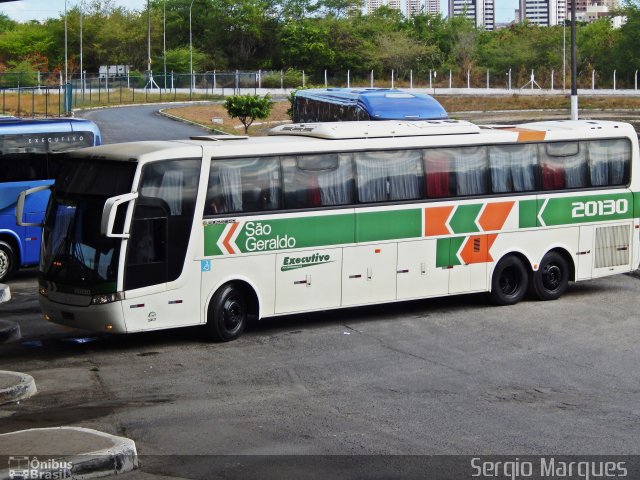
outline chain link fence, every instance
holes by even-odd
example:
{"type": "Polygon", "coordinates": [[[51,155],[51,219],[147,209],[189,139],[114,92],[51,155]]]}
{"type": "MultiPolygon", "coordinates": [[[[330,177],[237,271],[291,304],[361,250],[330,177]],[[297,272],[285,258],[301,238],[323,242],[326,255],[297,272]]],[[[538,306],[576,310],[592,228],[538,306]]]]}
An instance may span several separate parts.
{"type": "MultiPolygon", "coordinates": [[[[570,75],[552,69],[528,70],[522,69],[502,72],[477,69],[463,70],[392,71],[379,74],[373,72],[361,73],[324,71],[312,74],[297,70],[263,71],[204,72],[191,75],[171,73],[156,75],[131,72],[125,75],[102,74],[98,75],[73,75],[66,84],[61,72],[0,73],[1,114],[6,115],[31,116],[61,116],[69,114],[72,109],[114,105],[200,100],[214,100],[237,94],[285,95],[294,89],[302,87],[376,87],[419,89],[432,94],[478,94],[478,89],[482,89],[482,93],[511,94],[568,94],[570,75]]],[[[589,94],[638,94],[638,70],[633,74],[606,76],[595,70],[579,75],[578,86],[589,94]]]]}

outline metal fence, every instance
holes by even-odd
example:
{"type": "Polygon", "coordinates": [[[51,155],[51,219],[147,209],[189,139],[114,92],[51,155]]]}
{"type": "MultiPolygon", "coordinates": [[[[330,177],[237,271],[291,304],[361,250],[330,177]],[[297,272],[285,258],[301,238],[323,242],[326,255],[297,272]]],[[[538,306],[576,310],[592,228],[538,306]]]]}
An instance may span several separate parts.
{"type": "MultiPolygon", "coordinates": [[[[303,87],[382,87],[413,89],[422,89],[428,93],[477,94],[478,89],[483,89],[483,93],[566,94],[570,84],[570,77],[561,71],[550,70],[528,71],[524,69],[503,72],[476,69],[466,71],[434,70],[418,73],[411,70],[397,72],[393,70],[382,75],[371,73],[355,75],[351,71],[339,72],[324,71],[313,75],[297,70],[263,71],[204,72],[191,75],[171,73],[164,75],[141,74],[133,71],[125,75],[74,75],[65,84],[60,72],[0,73],[1,113],[23,116],[60,116],[68,114],[75,108],[143,103],[219,99],[228,95],[245,94],[286,94],[293,89],[303,87]]],[[[638,70],[632,75],[618,75],[614,71],[610,78],[604,78],[595,69],[578,77],[578,85],[586,94],[638,94],[638,70]]]]}

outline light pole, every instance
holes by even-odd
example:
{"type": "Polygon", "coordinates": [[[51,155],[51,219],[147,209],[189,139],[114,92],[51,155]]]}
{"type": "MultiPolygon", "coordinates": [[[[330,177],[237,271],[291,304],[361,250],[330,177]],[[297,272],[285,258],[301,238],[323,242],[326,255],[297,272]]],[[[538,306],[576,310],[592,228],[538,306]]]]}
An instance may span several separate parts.
{"type": "Polygon", "coordinates": [[[577,82],[577,54],[576,31],[576,0],[571,0],[571,120],[578,120],[578,105],[577,82]]]}
{"type": "Polygon", "coordinates": [[[81,90],[84,95],[84,85],[83,62],[83,4],[81,1],[79,9],[79,14],[80,42],[80,59],[79,57],[80,65],[80,78],[81,90]]]}
{"type": "Polygon", "coordinates": [[[193,88],[193,57],[192,34],[192,7],[195,0],[191,0],[189,11],[189,39],[190,61],[190,93],[193,88]]]}
{"type": "Polygon", "coordinates": [[[164,86],[165,92],[167,87],[166,72],[166,0],[164,0],[163,7],[163,64],[164,68],[163,70],[164,82],[164,86]]]}
{"type": "Polygon", "coordinates": [[[66,84],[68,81],[68,57],[67,26],[67,1],[65,0],[64,7],[64,54],[65,70],[65,74],[64,83],[66,84]]]}

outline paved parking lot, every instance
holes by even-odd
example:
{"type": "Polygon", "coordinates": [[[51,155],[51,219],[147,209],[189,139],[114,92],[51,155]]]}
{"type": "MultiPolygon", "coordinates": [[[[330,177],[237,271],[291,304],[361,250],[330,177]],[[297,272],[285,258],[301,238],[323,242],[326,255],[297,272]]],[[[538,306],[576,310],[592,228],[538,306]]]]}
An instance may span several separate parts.
{"type": "Polygon", "coordinates": [[[173,455],[358,455],[587,454],[615,455],[640,453],[640,408],[637,401],[640,390],[638,312],[640,305],[640,279],[627,275],[576,284],[557,302],[526,301],[512,307],[490,307],[481,294],[293,316],[269,320],[250,329],[240,340],[226,344],[208,343],[198,327],[122,337],[71,332],[41,320],[35,297],[35,272],[22,272],[11,283],[13,302],[0,306],[0,317],[20,321],[24,338],[20,343],[0,346],[0,370],[19,370],[34,376],[40,393],[30,400],[0,409],[0,433],[26,428],[65,425],[84,426],[134,439],[142,459],[143,472],[202,479],[203,462],[174,462],[173,455]]]}

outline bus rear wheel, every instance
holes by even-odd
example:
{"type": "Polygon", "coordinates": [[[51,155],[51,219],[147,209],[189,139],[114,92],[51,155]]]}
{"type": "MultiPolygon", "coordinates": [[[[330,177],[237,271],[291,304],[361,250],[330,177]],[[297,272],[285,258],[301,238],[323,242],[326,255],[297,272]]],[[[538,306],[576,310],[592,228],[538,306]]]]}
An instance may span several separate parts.
{"type": "Polygon", "coordinates": [[[490,296],[490,300],[496,305],[512,305],[518,303],[526,294],[528,287],[528,272],[523,262],[517,256],[507,256],[499,261],[493,272],[490,296]]]}
{"type": "Polygon", "coordinates": [[[0,282],[4,281],[10,278],[16,267],[17,259],[14,252],[13,248],[7,242],[0,241],[0,282]]]}
{"type": "Polygon", "coordinates": [[[218,290],[214,295],[209,305],[207,320],[207,329],[210,336],[214,341],[225,342],[234,340],[240,337],[246,327],[247,319],[247,302],[244,293],[239,289],[231,285],[225,285],[218,290]]]}
{"type": "Polygon", "coordinates": [[[532,284],[534,294],[539,299],[544,301],[557,299],[565,292],[568,286],[569,276],[569,266],[565,258],[559,252],[551,251],[546,254],[542,259],[538,270],[533,273],[532,284]]]}

